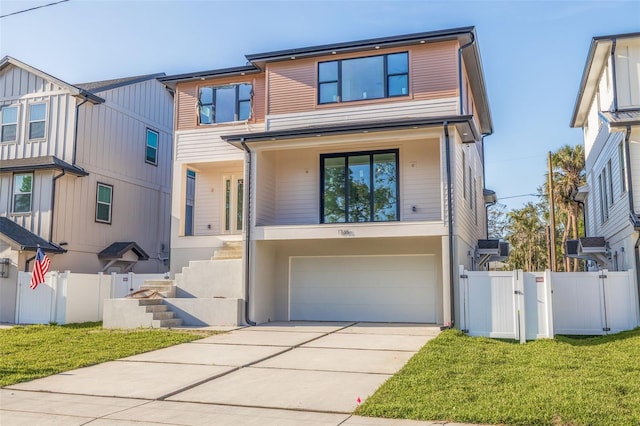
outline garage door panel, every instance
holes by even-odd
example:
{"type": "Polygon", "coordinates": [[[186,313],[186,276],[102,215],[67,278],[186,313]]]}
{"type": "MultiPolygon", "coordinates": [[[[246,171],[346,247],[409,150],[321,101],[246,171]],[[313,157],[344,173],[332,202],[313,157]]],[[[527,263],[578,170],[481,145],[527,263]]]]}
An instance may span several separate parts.
{"type": "Polygon", "coordinates": [[[387,321],[426,322],[435,322],[436,305],[435,300],[435,285],[436,279],[434,255],[404,255],[402,256],[352,256],[330,257],[292,257],[290,273],[290,320],[387,321]]]}

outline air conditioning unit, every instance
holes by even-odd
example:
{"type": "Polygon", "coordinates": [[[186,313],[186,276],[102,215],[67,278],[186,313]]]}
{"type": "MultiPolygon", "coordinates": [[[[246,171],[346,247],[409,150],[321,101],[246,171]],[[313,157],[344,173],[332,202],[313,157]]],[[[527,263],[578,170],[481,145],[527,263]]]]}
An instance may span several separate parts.
{"type": "Polygon", "coordinates": [[[481,266],[493,259],[490,258],[501,255],[500,247],[500,240],[496,239],[487,239],[485,240],[478,240],[475,252],[476,264],[479,266],[481,266]]]}
{"type": "Polygon", "coordinates": [[[610,261],[610,250],[604,237],[584,237],[577,240],[568,240],[565,245],[565,252],[567,257],[585,260],[590,260],[594,261],[602,268],[607,268],[610,261]]]}

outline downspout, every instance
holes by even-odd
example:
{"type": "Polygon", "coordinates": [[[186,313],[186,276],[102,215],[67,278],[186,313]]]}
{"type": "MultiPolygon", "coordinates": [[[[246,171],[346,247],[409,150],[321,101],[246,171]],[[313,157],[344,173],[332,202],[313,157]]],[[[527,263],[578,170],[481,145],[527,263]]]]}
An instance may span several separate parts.
{"type": "Polygon", "coordinates": [[[246,323],[251,326],[255,326],[257,324],[249,319],[249,305],[250,283],[250,256],[251,252],[250,248],[251,242],[251,221],[252,211],[251,207],[252,181],[252,152],[245,142],[245,138],[241,138],[240,142],[247,155],[247,201],[245,211],[246,216],[245,221],[246,226],[245,233],[246,237],[245,258],[245,301],[244,318],[246,323]]]}
{"type": "Polygon", "coordinates": [[[462,50],[474,44],[475,42],[475,37],[473,32],[469,32],[471,40],[466,44],[458,48],[458,85],[460,93],[459,96],[459,114],[462,115],[464,114],[463,101],[463,94],[462,85],[463,81],[462,72],[462,50]]]}
{"type": "Polygon", "coordinates": [[[73,144],[72,165],[75,166],[76,164],[77,138],[78,134],[78,124],[79,108],[88,101],[88,100],[85,95],[85,99],[80,103],[76,105],[74,135],[73,144]]]}
{"type": "Polygon", "coordinates": [[[51,202],[50,228],[49,237],[49,242],[53,241],[54,218],[55,210],[55,203],[56,181],[61,177],[65,176],[66,172],[64,169],[60,174],[54,177],[52,181],[51,202]]]}
{"type": "Polygon", "coordinates": [[[454,311],[455,307],[454,296],[454,266],[453,261],[454,257],[453,246],[453,226],[452,195],[451,172],[451,164],[450,141],[447,121],[444,121],[443,126],[445,137],[446,174],[447,182],[447,212],[448,228],[449,254],[450,296],[451,321],[449,327],[453,328],[455,321],[454,311]]]}

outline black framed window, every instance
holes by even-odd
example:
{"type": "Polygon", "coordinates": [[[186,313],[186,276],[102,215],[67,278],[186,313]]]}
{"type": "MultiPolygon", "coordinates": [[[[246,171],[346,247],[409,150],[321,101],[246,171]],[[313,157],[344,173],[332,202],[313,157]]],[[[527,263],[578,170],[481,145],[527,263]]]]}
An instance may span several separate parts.
{"type": "Polygon", "coordinates": [[[208,124],[229,122],[246,120],[250,118],[251,112],[252,84],[236,84],[232,85],[207,87],[201,87],[199,91],[199,120],[200,124],[208,124]]]}
{"type": "Polygon", "coordinates": [[[341,223],[394,221],[399,220],[399,181],[398,150],[328,154],[320,155],[321,165],[321,223],[341,223]]]}
{"type": "Polygon", "coordinates": [[[384,98],[407,95],[409,88],[409,69],[407,52],[323,62],[318,63],[318,103],[322,104],[384,98]]]}
{"type": "Polygon", "coordinates": [[[159,140],[159,133],[148,128],[146,130],[146,143],[145,158],[145,162],[153,165],[157,165],[158,144],[159,140]]]}
{"type": "Polygon", "coordinates": [[[96,199],[96,213],[95,218],[96,222],[111,224],[112,220],[112,206],[113,186],[107,184],[99,183],[97,184],[96,199]]]}

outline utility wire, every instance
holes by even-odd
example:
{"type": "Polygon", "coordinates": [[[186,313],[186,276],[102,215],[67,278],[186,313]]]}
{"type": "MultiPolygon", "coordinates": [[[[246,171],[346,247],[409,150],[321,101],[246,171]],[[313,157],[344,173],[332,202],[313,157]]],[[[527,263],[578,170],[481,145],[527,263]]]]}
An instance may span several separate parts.
{"type": "Polygon", "coordinates": [[[3,15],[0,15],[0,19],[3,18],[14,15],[27,12],[46,7],[55,5],[69,1],[70,0],[62,0],[55,2],[30,8],[18,11],[3,15]]]}
{"type": "Polygon", "coordinates": [[[522,195],[517,195],[505,197],[499,197],[500,200],[516,198],[531,196],[541,197],[545,197],[547,195],[537,194],[520,194],[522,195]]]}

